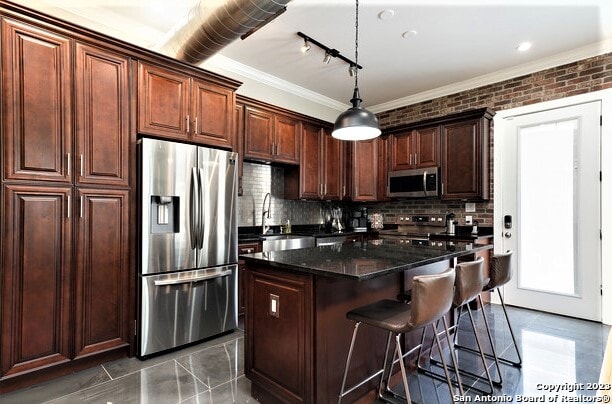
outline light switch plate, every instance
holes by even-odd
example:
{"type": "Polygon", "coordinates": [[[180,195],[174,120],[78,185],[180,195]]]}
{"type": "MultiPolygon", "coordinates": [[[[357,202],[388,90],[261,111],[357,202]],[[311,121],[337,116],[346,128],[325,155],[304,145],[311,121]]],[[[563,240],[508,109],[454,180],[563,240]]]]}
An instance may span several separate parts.
{"type": "Polygon", "coordinates": [[[475,203],[466,203],[465,206],[465,212],[469,213],[476,212],[475,203]]]}

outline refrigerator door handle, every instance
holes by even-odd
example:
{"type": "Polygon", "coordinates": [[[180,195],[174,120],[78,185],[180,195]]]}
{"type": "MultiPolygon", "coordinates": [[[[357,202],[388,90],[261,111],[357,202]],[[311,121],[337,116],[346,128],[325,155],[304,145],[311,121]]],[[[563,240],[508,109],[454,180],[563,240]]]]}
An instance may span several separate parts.
{"type": "Polygon", "coordinates": [[[204,189],[202,185],[202,175],[200,169],[194,169],[197,171],[198,185],[198,198],[199,196],[198,204],[199,208],[198,217],[198,240],[197,249],[203,249],[204,229],[204,217],[203,219],[204,212],[203,199],[204,199],[202,194],[204,189]]]}
{"type": "Polygon", "coordinates": [[[196,168],[192,168],[192,173],[190,185],[190,216],[189,220],[190,226],[189,232],[190,230],[191,248],[193,249],[197,248],[198,226],[199,211],[200,205],[199,199],[198,180],[196,168]]]}
{"type": "Polygon", "coordinates": [[[210,274],[190,277],[186,278],[178,278],[162,280],[158,280],[154,281],[154,286],[162,286],[182,284],[192,283],[228,276],[232,274],[232,270],[226,270],[228,271],[223,271],[219,273],[210,274]]]}

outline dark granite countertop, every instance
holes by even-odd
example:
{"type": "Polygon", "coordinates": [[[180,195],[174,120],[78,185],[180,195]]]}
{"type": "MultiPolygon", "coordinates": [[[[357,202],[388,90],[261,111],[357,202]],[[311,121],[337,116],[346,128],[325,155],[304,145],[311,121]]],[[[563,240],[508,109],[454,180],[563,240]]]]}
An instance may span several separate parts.
{"type": "Polygon", "coordinates": [[[240,255],[245,261],[265,264],[274,267],[322,276],[348,278],[361,281],[457,257],[492,248],[491,244],[483,245],[466,242],[456,242],[448,241],[438,246],[416,246],[400,244],[393,240],[374,240],[367,243],[357,243],[315,247],[295,250],[277,251],[240,255]]]}
{"type": "MultiPolygon", "coordinates": [[[[295,225],[291,234],[305,236],[311,236],[316,238],[349,236],[358,235],[367,235],[371,232],[356,232],[349,229],[342,232],[328,232],[322,231],[319,225],[295,225]]],[[[262,227],[258,226],[239,229],[238,242],[240,243],[255,242],[262,241],[264,236],[260,233],[257,233],[258,229],[260,231],[262,227]]],[[[277,230],[274,225],[273,229],[275,232],[267,235],[280,235],[280,226],[277,230]]]]}

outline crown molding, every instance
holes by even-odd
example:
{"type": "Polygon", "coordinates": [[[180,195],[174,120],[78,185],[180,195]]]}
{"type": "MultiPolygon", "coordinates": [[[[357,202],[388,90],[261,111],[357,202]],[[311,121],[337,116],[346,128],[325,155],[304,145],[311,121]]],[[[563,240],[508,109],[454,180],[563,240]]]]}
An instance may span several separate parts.
{"type": "Polygon", "coordinates": [[[379,113],[395,109],[445,96],[499,82],[566,64],[612,52],[612,38],[593,44],[555,55],[551,57],[542,58],[532,62],[509,68],[463,81],[394,100],[369,107],[368,109],[374,113],[379,113]]]}
{"type": "Polygon", "coordinates": [[[350,105],[345,103],[339,102],[315,92],[281,79],[277,77],[243,64],[219,54],[216,54],[211,57],[202,63],[200,67],[210,70],[221,69],[231,72],[269,86],[301,97],[308,100],[340,112],[346,110],[350,105]]]}

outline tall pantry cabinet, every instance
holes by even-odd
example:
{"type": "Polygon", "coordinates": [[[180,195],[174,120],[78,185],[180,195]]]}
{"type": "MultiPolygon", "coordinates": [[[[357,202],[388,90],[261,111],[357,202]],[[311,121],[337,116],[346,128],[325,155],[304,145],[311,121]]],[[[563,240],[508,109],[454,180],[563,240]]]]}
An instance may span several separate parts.
{"type": "Polygon", "coordinates": [[[2,37],[2,232],[2,271],[0,275],[0,392],[28,383],[25,378],[36,378],[54,366],[59,373],[71,371],[68,366],[95,356],[124,356],[129,348],[129,244],[130,198],[129,175],[129,58],[119,53],[101,49],[41,26],[3,17],[1,21],[2,37]]]}

